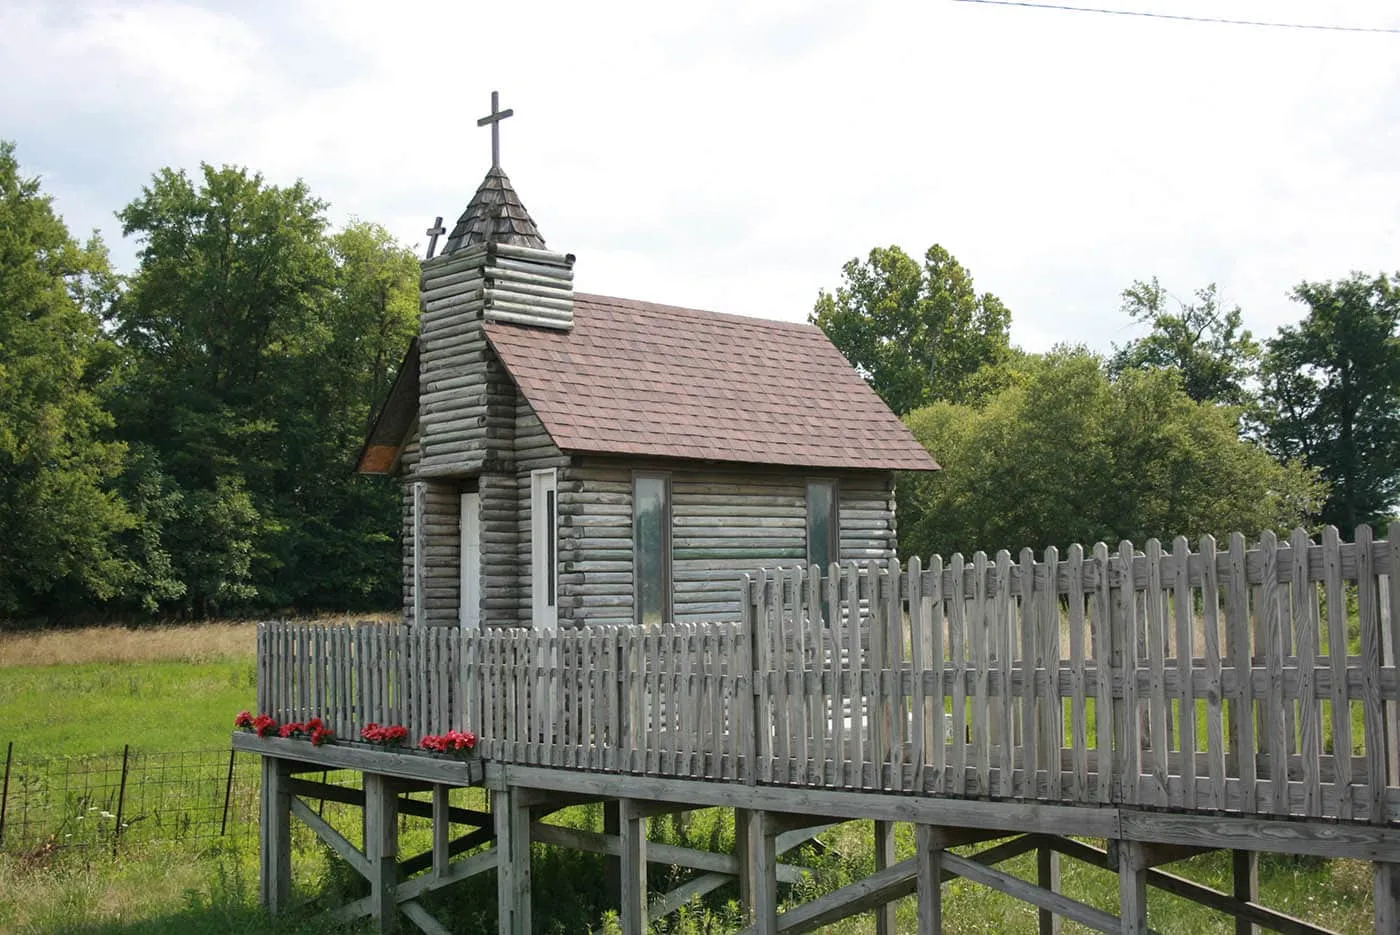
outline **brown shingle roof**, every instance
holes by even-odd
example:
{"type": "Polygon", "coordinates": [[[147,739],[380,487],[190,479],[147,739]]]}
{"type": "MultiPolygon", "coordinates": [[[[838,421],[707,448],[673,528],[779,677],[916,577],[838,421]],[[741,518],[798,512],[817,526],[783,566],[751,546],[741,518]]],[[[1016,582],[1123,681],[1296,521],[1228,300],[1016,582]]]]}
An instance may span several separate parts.
{"type": "Polygon", "coordinates": [[[937,470],[934,460],[816,327],[579,293],[574,300],[574,327],[567,332],[487,322],[487,337],[557,445],[565,451],[683,458],[810,467],[917,470],[937,470]]]}

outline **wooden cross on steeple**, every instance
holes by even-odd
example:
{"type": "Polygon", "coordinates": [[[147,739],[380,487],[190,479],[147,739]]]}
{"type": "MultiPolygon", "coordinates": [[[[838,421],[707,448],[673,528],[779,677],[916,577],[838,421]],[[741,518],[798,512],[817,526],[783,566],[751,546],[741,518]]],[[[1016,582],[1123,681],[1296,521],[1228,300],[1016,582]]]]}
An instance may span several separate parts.
{"type": "Polygon", "coordinates": [[[432,259],[436,250],[436,246],[439,236],[447,232],[442,224],[443,218],[439,215],[435,220],[433,227],[429,228],[425,232],[430,238],[426,259],[432,259]]]}
{"type": "Polygon", "coordinates": [[[478,127],[491,124],[492,142],[492,168],[499,168],[500,164],[499,151],[499,122],[513,115],[513,109],[499,110],[499,94],[496,90],[491,95],[491,114],[481,118],[477,121],[478,127]]]}

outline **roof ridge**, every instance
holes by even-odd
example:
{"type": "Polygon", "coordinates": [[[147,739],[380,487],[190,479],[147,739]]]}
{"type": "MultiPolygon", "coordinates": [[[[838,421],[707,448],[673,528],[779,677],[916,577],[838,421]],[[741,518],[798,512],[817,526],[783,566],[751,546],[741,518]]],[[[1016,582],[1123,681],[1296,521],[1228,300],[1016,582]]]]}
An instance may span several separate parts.
{"type": "Polygon", "coordinates": [[[576,292],[573,297],[576,303],[580,301],[645,307],[649,311],[680,313],[686,315],[725,319],[739,323],[745,323],[765,327],[777,327],[806,332],[815,332],[824,334],[818,326],[805,322],[797,322],[752,315],[746,315],[638,299],[589,293],[576,292]]]}

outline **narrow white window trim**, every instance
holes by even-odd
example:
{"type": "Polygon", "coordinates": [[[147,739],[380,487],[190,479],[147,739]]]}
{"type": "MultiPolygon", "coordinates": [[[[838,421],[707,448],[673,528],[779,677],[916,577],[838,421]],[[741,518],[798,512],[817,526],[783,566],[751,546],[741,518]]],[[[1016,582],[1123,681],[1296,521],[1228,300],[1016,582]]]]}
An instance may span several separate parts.
{"type": "Polygon", "coordinates": [[[424,624],[426,619],[424,603],[425,584],[426,492],[426,484],[420,480],[413,484],[413,527],[412,531],[413,567],[413,622],[418,625],[424,624]]]}
{"type": "Polygon", "coordinates": [[[556,629],[558,624],[558,600],[557,471],[551,468],[531,471],[531,562],[532,626],[543,629],[556,629]]]}
{"type": "Polygon", "coordinates": [[[478,629],[481,624],[481,543],[480,492],[465,492],[460,495],[460,550],[459,623],[464,630],[478,629]]]}

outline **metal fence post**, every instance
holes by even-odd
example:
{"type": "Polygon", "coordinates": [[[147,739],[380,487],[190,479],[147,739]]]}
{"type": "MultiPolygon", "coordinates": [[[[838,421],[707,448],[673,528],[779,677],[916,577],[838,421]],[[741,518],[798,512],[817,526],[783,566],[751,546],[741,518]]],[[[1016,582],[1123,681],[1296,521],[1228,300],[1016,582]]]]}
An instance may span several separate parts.
{"type": "Polygon", "coordinates": [[[116,816],[116,825],[113,832],[112,855],[117,857],[119,838],[121,833],[124,810],[124,801],[128,775],[129,763],[129,744],[124,745],[117,811],[116,816]]]}
{"type": "Polygon", "coordinates": [[[3,846],[5,825],[8,797],[8,791],[10,780],[13,755],[14,741],[8,741],[3,780],[3,784],[0,788],[0,846],[3,846]]]}
{"type": "Polygon", "coordinates": [[[225,794],[222,812],[220,832],[221,837],[226,834],[227,822],[230,805],[232,785],[233,785],[235,762],[235,750],[231,747],[229,755],[225,794]]]}

